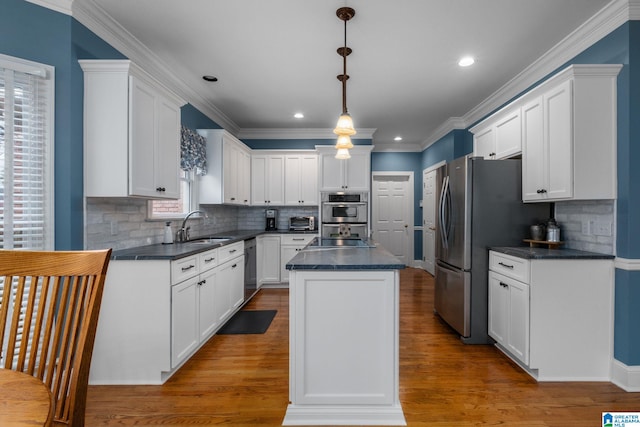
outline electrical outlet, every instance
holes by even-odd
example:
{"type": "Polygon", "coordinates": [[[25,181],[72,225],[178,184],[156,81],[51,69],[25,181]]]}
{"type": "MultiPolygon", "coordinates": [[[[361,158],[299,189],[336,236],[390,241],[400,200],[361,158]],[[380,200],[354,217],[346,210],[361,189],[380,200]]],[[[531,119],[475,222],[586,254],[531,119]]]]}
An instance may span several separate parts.
{"type": "Polygon", "coordinates": [[[591,233],[590,221],[584,220],[583,220],[581,224],[581,234],[586,235],[590,235],[591,233]]]}
{"type": "Polygon", "coordinates": [[[607,221],[592,221],[590,225],[593,235],[600,236],[612,236],[612,223],[607,221]]]}
{"type": "Polygon", "coordinates": [[[111,235],[114,236],[118,234],[118,225],[117,221],[113,220],[110,224],[111,231],[111,235]]]}

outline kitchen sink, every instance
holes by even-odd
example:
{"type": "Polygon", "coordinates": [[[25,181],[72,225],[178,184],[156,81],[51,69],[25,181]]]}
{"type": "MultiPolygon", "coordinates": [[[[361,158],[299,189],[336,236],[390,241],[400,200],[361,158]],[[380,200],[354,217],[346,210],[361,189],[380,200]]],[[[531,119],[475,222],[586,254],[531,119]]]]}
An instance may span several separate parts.
{"type": "Polygon", "coordinates": [[[205,238],[201,238],[190,240],[184,243],[190,244],[201,245],[208,245],[220,243],[231,240],[231,238],[229,237],[207,237],[205,238]]]}

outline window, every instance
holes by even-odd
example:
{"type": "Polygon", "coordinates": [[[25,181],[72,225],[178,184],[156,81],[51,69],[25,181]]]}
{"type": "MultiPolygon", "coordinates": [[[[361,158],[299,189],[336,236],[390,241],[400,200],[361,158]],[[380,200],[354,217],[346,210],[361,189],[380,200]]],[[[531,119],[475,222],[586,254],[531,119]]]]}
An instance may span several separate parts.
{"type": "Polygon", "coordinates": [[[186,171],[180,170],[180,199],[176,200],[153,200],[148,202],[148,215],[149,219],[161,219],[182,218],[190,211],[197,209],[196,194],[196,183],[194,171],[186,171]]]}
{"type": "Polygon", "coordinates": [[[4,249],[19,249],[52,250],[54,245],[53,196],[53,139],[54,71],[52,67],[2,55],[0,55],[0,247],[4,249]]]}

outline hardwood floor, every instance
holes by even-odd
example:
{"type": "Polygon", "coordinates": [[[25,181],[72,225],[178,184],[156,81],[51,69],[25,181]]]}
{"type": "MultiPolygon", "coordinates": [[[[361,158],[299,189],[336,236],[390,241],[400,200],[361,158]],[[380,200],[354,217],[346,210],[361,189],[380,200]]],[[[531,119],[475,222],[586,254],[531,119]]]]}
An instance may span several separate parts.
{"type": "MultiPolygon", "coordinates": [[[[469,426],[492,425],[519,426],[602,426],[601,413],[607,411],[640,411],[640,396],[622,390],[610,383],[538,383],[492,346],[470,346],[462,344],[455,334],[433,314],[433,278],[422,270],[409,268],[401,272],[400,377],[400,398],[408,426],[469,426]]],[[[281,426],[288,400],[288,291],[281,289],[261,290],[248,305],[247,309],[278,309],[277,314],[267,333],[260,335],[216,335],[163,386],[89,386],[86,416],[86,426],[130,426],[137,425],[186,426],[206,426],[227,425],[238,426],[281,426]]]]}

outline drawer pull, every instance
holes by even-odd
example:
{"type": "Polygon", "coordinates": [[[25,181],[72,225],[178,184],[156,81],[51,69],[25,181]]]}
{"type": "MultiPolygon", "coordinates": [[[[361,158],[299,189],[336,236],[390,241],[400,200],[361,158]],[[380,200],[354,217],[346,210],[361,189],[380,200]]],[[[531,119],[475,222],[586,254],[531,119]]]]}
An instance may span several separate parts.
{"type": "Polygon", "coordinates": [[[306,239],[302,238],[294,238],[291,240],[298,241],[303,241],[306,239]]]}
{"type": "Polygon", "coordinates": [[[231,250],[228,252],[231,254],[237,252],[237,250],[235,249],[231,250]]]}
{"type": "Polygon", "coordinates": [[[216,259],[213,257],[209,258],[204,260],[206,264],[207,263],[214,261],[216,259]]]}
{"type": "Polygon", "coordinates": [[[505,263],[499,262],[498,264],[506,268],[513,269],[514,267],[513,265],[503,264],[505,263]]]}
{"type": "Polygon", "coordinates": [[[193,268],[195,268],[195,265],[190,265],[186,267],[183,267],[181,268],[182,272],[185,272],[193,268]]]}
{"type": "Polygon", "coordinates": [[[499,282],[500,286],[507,288],[508,288],[508,284],[507,284],[503,282],[499,282]]]}
{"type": "Polygon", "coordinates": [[[233,264],[232,267],[232,268],[236,268],[237,266],[237,264],[233,264]]]}

